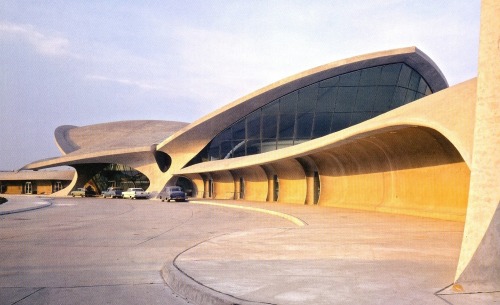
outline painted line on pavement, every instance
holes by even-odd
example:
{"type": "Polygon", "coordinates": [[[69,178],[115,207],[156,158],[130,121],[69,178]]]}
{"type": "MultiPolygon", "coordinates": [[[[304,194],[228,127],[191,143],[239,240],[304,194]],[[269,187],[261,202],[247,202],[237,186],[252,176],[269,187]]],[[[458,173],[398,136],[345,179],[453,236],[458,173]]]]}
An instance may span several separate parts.
{"type": "Polygon", "coordinates": [[[283,213],[275,211],[259,208],[245,206],[229,204],[217,203],[218,202],[197,201],[189,201],[189,203],[217,206],[238,209],[247,210],[262,213],[271,215],[283,218],[291,222],[300,227],[307,225],[307,223],[296,217],[283,213]]]}
{"type": "Polygon", "coordinates": [[[0,215],[6,215],[18,213],[35,210],[51,206],[53,204],[52,201],[48,201],[44,202],[35,202],[31,203],[34,205],[23,208],[17,208],[19,209],[13,208],[9,210],[1,211],[0,210],[0,215]]]}

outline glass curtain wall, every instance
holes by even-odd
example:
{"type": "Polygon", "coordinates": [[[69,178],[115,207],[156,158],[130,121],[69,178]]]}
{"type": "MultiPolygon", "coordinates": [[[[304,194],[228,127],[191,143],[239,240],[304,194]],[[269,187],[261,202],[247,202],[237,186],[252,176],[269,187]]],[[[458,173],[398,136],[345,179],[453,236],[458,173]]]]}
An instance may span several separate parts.
{"type": "Polygon", "coordinates": [[[91,180],[98,188],[100,193],[101,192],[109,187],[119,187],[125,190],[130,187],[135,187],[142,188],[145,190],[149,187],[150,183],[149,179],[145,175],[138,171],[128,166],[120,164],[108,164],[106,167],[94,176],[93,176],[91,180]]]}
{"type": "Polygon", "coordinates": [[[208,161],[256,154],[270,151],[294,145],[333,133],[372,118],[432,93],[428,85],[421,75],[405,64],[399,63],[363,69],[326,79],[294,91],[277,99],[249,114],[217,135],[197,157],[197,161],[208,161]]]}

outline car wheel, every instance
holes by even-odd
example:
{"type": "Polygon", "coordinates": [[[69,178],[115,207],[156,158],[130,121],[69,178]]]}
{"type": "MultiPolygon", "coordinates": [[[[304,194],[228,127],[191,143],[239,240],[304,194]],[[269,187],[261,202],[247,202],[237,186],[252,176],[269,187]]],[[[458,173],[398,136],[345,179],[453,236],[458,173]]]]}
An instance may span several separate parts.
{"type": "Polygon", "coordinates": [[[72,194],[72,197],[75,197],[75,194],[72,194]]]}

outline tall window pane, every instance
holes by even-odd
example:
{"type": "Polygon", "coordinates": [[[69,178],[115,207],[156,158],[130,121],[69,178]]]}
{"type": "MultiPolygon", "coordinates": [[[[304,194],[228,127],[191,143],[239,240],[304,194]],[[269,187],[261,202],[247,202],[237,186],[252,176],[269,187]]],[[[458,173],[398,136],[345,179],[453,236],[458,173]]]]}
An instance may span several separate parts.
{"type": "Polygon", "coordinates": [[[221,159],[225,159],[233,157],[232,152],[233,147],[232,143],[233,142],[229,140],[227,141],[223,141],[220,146],[221,159]]]}
{"type": "Polygon", "coordinates": [[[420,77],[416,71],[412,71],[408,88],[414,91],[417,91],[418,89],[420,78],[420,77]]]}
{"type": "Polygon", "coordinates": [[[382,67],[381,76],[379,81],[379,85],[390,85],[392,86],[396,84],[399,77],[400,71],[402,67],[402,64],[390,64],[392,65],[387,65],[382,67]]]}
{"type": "Polygon", "coordinates": [[[277,115],[263,115],[262,118],[262,138],[265,139],[276,139],[277,131],[277,115]]]}
{"type": "Polygon", "coordinates": [[[282,114],[280,115],[279,128],[279,139],[293,139],[294,132],[295,126],[295,114],[282,114]]]}
{"type": "Polygon", "coordinates": [[[332,120],[331,131],[332,133],[346,128],[350,126],[350,119],[351,113],[334,113],[333,116],[332,120]]]}
{"type": "Polygon", "coordinates": [[[299,113],[314,112],[316,105],[316,101],[318,97],[318,85],[317,83],[306,87],[299,90],[299,101],[297,107],[297,112],[299,113]]]}
{"type": "Polygon", "coordinates": [[[381,68],[380,66],[378,67],[374,67],[362,70],[361,73],[360,81],[359,86],[371,86],[376,85],[379,83],[381,72],[381,68]]]}
{"type": "Polygon", "coordinates": [[[241,120],[232,126],[232,139],[235,140],[244,140],[245,138],[245,120],[241,120]]]}
{"type": "Polygon", "coordinates": [[[377,88],[377,92],[374,98],[373,105],[373,111],[384,112],[388,110],[389,110],[394,95],[395,87],[396,86],[380,86],[377,88]]]}
{"type": "Polygon", "coordinates": [[[406,104],[415,100],[416,92],[412,90],[408,90],[406,95],[404,104],[406,104]]]}
{"type": "Polygon", "coordinates": [[[247,128],[246,126],[247,132],[247,138],[250,139],[259,139],[260,137],[260,128],[261,124],[260,123],[261,119],[260,115],[260,111],[256,111],[251,114],[247,117],[247,128]]]}
{"type": "Polygon", "coordinates": [[[407,88],[410,78],[412,70],[406,65],[403,64],[402,67],[397,85],[403,87],[407,88]]]}
{"type": "Polygon", "coordinates": [[[358,88],[356,87],[340,87],[339,89],[335,107],[335,112],[352,112],[355,101],[358,88]]]}
{"type": "Polygon", "coordinates": [[[310,139],[311,137],[313,121],[314,114],[312,113],[303,113],[297,115],[297,123],[296,138],[299,139],[310,139]]]}
{"type": "Polygon", "coordinates": [[[316,111],[319,112],[334,112],[336,97],[338,89],[337,87],[332,87],[334,88],[320,88],[319,91],[318,98],[316,106],[316,111]]]}
{"type": "Polygon", "coordinates": [[[427,88],[427,84],[424,79],[425,78],[420,77],[419,85],[418,88],[418,92],[423,93],[421,94],[425,94],[426,88],[427,88]]]}
{"type": "Polygon", "coordinates": [[[377,90],[377,87],[373,86],[369,86],[371,87],[362,87],[358,88],[357,95],[354,108],[354,111],[371,111],[373,108],[374,101],[377,90]]]}
{"type": "Polygon", "coordinates": [[[395,90],[393,100],[391,104],[391,109],[397,108],[405,103],[406,91],[409,90],[401,87],[396,87],[395,90]]]}
{"type": "Polygon", "coordinates": [[[315,138],[320,137],[326,135],[330,133],[330,127],[331,123],[332,113],[316,113],[316,115],[314,119],[314,124],[312,137],[315,138]]]}
{"type": "Polygon", "coordinates": [[[232,143],[233,149],[233,157],[237,157],[244,156],[246,155],[245,146],[245,141],[243,140],[241,141],[233,141],[233,145],[232,143]]]}
{"type": "Polygon", "coordinates": [[[281,97],[279,105],[280,113],[295,113],[296,111],[298,96],[298,92],[296,91],[281,97]]]}

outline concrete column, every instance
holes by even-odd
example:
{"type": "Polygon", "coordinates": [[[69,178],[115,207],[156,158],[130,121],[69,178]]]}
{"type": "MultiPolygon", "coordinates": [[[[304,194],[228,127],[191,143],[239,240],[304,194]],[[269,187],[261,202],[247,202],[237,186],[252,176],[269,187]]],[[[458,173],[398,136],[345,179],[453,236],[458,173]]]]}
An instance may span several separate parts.
{"type": "Polygon", "coordinates": [[[500,290],[500,214],[499,210],[500,194],[500,17],[500,2],[496,0],[482,0],[481,17],[476,109],[470,185],[468,204],[463,241],[455,281],[455,290],[467,292],[483,292],[500,290]]]}
{"type": "Polygon", "coordinates": [[[306,174],[306,197],[305,204],[308,205],[314,205],[315,192],[314,177],[314,172],[312,173],[310,172],[306,174]]]}
{"type": "Polygon", "coordinates": [[[210,178],[209,180],[208,178],[204,180],[204,189],[203,198],[209,198],[210,178]]]}
{"type": "Polygon", "coordinates": [[[236,177],[234,181],[234,198],[235,200],[240,199],[240,185],[241,187],[240,178],[238,177],[236,177]]]}
{"type": "Polygon", "coordinates": [[[268,192],[267,201],[269,202],[273,202],[274,192],[275,192],[273,176],[272,176],[268,178],[268,192]]]}

